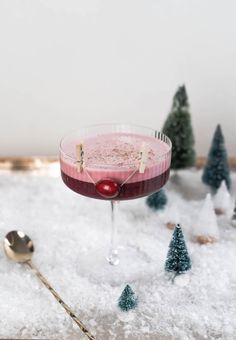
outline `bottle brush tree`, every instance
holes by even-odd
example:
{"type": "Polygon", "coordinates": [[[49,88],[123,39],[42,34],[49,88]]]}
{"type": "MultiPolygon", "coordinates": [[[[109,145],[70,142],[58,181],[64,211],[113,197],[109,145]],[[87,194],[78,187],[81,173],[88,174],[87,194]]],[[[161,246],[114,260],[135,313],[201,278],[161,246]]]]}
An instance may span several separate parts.
{"type": "Polygon", "coordinates": [[[165,192],[164,189],[161,189],[161,190],[147,197],[146,202],[149,207],[154,210],[159,210],[164,209],[164,208],[166,205],[168,200],[165,192]]]}
{"type": "Polygon", "coordinates": [[[202,176],[202,180],[206,185],[210,186],[213,191],[216,191],[220,186],[222,181],[225,180],[226,185],[229,190],[231,185],[230,173],[230,169],[228,161],[227,152],[225,146],[223,133],[220,125],[217,125],[213,138],[209,152],[206,164],[202,176]]]}
{"type": "Polygon", "coordinates": [[[190,269],[191,267],[191,262],[186,245],[180,224],[177,224],[173,233],[172,239],[169,245],[169,248],[166,261],[165,264],[165,270],[168,272],[175,272],[176,274],[180,274],[184,273],[190,269]]]}
{"type": "Polygon", "coordinates": [[[118,301],[118,305],[119,307],[122,311],[128,311],[135,308],[137,306],[138,302],[138,298],[136,297],[134,292],[131,287],[127,284],[122,293],[118,301]]]}
{"type": "Polygon", "coordinates": [[[188,98],[185,86],[184,85],[179,87],[173,99],[173,102],[171,110],[164,124],[163,129],[163,133],[167,135],[171,139],[172,143],[172,155],[171,168],[175,170],[182,169],[194,166],[195,164],[194,136],[191,121],[191,117],[189,107],[188,98]]]}

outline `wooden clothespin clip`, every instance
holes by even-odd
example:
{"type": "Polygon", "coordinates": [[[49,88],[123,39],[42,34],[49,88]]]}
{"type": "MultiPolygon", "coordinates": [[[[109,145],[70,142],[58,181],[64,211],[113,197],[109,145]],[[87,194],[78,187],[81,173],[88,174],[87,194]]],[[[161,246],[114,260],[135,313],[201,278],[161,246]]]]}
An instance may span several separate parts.
{"type": "Polygon", "coordinates": [[[144,173],[145,170],[148,157],[148,154],[149,148],[147,143],[143,142],[141,146],[140,154],[140,158],[139,173],[144,173]]]}
{"type": "Polygon", "coordinates": [[[77,144],[76,147],[76,162],[77,170],[78,172],[82,172],[84,168],[85,164],[84,163],[84,157],[83,144],[77,144]]]}

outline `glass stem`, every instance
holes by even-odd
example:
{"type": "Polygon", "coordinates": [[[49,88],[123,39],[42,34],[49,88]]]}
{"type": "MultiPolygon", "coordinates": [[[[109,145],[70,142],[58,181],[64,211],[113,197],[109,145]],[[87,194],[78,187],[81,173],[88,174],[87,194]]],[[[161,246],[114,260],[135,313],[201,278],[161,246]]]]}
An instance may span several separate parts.
{"type": "Polygon", "coordinates": [[[115,207],[118,203],[118,201],[113,201],[112,199],[111,204],[111,236],[109,253],[107,258],[108,262],[112,265],[117,265],[119,262],[119,258],[117,246],[117,226],[115,218],[115,207]]]}

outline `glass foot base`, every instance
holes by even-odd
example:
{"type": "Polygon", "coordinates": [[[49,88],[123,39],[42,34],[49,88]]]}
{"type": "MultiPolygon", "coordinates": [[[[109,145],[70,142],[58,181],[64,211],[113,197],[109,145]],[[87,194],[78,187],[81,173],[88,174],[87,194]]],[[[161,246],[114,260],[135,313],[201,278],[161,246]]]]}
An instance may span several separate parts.
{"type": "Polygon", "coordinates": [[[119,258],[118,250],[112,250],[106,258],[109,264],[114,266],[118,265],[120,261],[119,258]]]}
{"type": "Polygon", "coordinates": [[[140,279],[142,280],[152,276],[156,273],[156,265],[145,252],[134,246],[126,246],[124,247],[118,247],[117,252],[113,253],[111,257],[107,255],[107,248],[101,249],[88,249],[78,255],[78,259],[77,272],[79,276],[88,278],[92,282],[99,282],[110,283],[113,287],[122,284],[135,282],[140,279]]]}

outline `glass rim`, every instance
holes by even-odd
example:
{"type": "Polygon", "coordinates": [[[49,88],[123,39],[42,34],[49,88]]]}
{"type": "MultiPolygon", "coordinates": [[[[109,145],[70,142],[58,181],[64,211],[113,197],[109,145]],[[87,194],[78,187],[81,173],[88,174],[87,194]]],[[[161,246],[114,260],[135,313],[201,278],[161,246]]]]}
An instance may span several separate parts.
{"type": "MultiPolygon", "coordinates": [[[[140,125],[125,123],[124,124],[120,123],[102,123],[100,124],[94,124],[82,126],[81,128],[71,130],[64,135],[60,140],[59,147],[59,152],[64,155],[68,159],[74,162],[76,162],[76,158],[71,156],[63,150],[63,146],[62,145],[63,141],[71,135],[79,132],[80,131],[82,132],[83,130],[93,128],[105,126],[104,127],[114,126],[126,128],[124,127],[130,127],[144,129],[151,131],[153,131],[154,135],[155,136],[149,136],[160,140],[169,145],[169,150],[166,152],[162,154],[155,159],[155,162],[164,158],[172,149],[172,143],[169,137],[162,132],[150,127],[140,125]],[[156,137],[159,136],[164,136],[166,140],[166,141],[162,140],[163,139],[156,137]]],[[[128,163],[127,165],[124,167],[127,167],[128,163]]],[[[90,167],[93,168],[95,167],[90,167]]]]}

